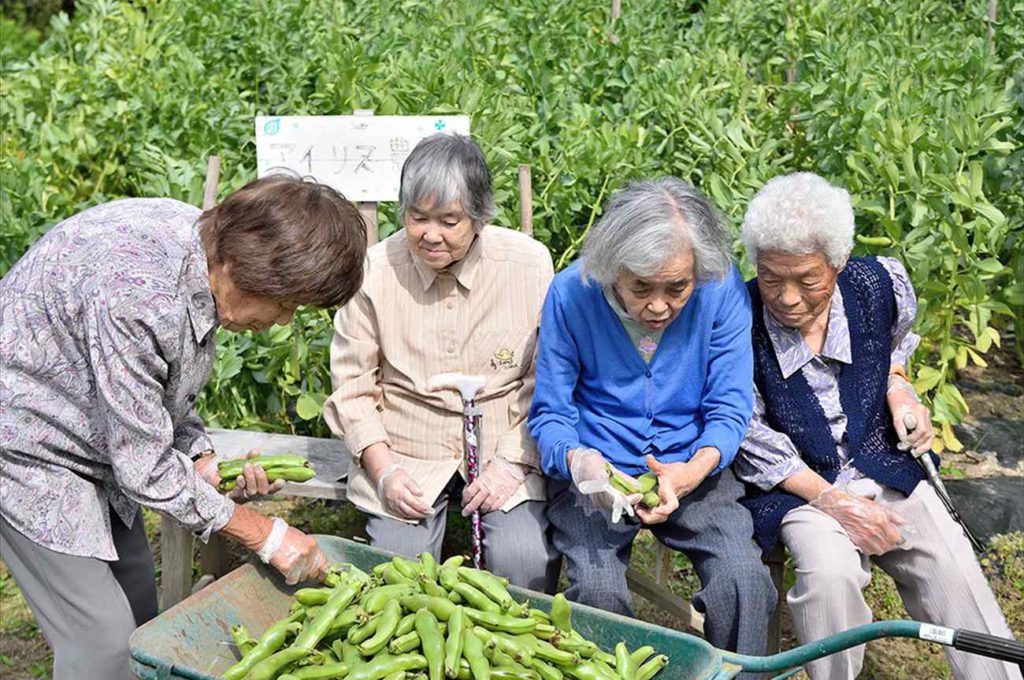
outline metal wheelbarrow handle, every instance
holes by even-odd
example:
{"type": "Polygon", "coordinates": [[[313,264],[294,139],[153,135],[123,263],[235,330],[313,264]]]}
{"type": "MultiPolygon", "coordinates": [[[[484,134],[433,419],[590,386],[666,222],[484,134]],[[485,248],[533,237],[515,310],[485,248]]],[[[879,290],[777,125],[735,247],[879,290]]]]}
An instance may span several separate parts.
{"type": "MultiPolygon", "coordinates": [[[[1024,644],[1014,640],[977,632],[906,620],[875,622],[861,626],[770,656],[751,656],[722,651],[723,661],[740,666],[747,672],[772,672],[785,671],[800,667],[809,662],[859,645],[871,640],[886,637],[907,637],[938,643],[966,652],[1019,664],[1024,664],[1024,644]]],[[[778,677],[790,677],[788,673],[778,677]]]]}

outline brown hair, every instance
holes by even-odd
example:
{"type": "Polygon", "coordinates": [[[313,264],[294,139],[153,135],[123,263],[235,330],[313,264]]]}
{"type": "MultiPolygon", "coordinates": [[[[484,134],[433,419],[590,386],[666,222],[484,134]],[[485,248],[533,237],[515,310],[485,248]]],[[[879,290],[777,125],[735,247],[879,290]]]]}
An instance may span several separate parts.
{"type": "Polygon", "coordinates": [[[355,295],[362,283],[366,241],[364,221],[356,207],[339,193],[328,186],[293,176],[276,174],[253,181],[231,194],[220,204],[202,213],[199,219],[200,239],[212,264],[231,264],[231,280],[241,291],[255,296],[323,307],[342,305],[355,295]]]}

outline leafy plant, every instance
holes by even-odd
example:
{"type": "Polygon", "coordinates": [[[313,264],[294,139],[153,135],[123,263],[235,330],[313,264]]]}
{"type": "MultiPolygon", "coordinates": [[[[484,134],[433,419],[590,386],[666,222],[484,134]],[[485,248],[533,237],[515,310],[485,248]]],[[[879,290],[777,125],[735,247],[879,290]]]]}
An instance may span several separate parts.
{"type": "MultiPolygon", "coordinates": [[[[632,178],[672,174],[687,178],[705,190],[735,226],[754,191],[775,174],[811,169],[850,189],[856,203],[859,233],[891,245],[858,245],[857,254],[891,254],[906,262],[919,297],[918,333],[924,338],[914,363],[915,384],[930,398],[942,447],[959,448],[952,429],[967,409],[953,381],[958,367],[985,363],[985,354],[1012,331],[1020,351],[1024,318],[1024,68],[1024,4],[1001,7],[993,54],[986,36],[986,1],[951,3],[935,0],[739,0],[674,10],[654,0],[632,2],[615,26],[618,43],[609,42],[608,6],[576,0],[522,0],[502,3],[385,1],[377,3],[288,0],[272,3],[136,0],[82,0],[72,21],[56,16],[42,45],[2,64],[0,127],[0,274],[55,221],[87,206],[121,196],[164,195],[199,203],[206,156],[223,156],[222,195],[254,177],[253,115],[344,114],[363,107],[385,114],[466,113],[493,169],[500,224],[517,225],[516,165],[529,162],[533,169],[535,233],[562,267],[573,259],[608,193],[632,178]]],[[[329,392],[330,313],[304,309],[290,326],[258,335],[220,335],[217,366],[200,406],[211,425],[326,434],[318,409],[329,392]]],[[[381,235],[396,229],[394,206],[383,206],[381,235]]]]}

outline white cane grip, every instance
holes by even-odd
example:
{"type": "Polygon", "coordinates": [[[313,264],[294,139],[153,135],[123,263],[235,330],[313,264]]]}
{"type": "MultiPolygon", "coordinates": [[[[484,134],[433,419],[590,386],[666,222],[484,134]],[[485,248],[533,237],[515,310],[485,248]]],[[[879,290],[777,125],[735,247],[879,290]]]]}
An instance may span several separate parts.
{"type": "Polygon", "coordinates": [[[454,390],[459,392],[463,401],[467,402],[473,400],[483,387],[486,381],[485,377],[454,373],[443,373],[435,375],[428,379],[426,386],[428,391],[434,392],[446,389],[454,390]]]}

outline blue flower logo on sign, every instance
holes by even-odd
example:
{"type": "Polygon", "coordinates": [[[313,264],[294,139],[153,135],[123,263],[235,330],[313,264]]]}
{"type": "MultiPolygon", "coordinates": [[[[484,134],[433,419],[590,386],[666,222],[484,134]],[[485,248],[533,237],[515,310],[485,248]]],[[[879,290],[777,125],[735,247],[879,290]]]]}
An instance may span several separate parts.
{"type": "Polygon", "coordinates": [[[264,126],[264,133],[269,136],[275,135],[279,132],[281,124],[280,118],[275,118],[266,122],[264,126]]]}
{"type": "Polygon", "coordinates": [[[435,128],[439,131],[445,130],[446,124],[444,120],[438,119],[435,124],[435,128]]]}

